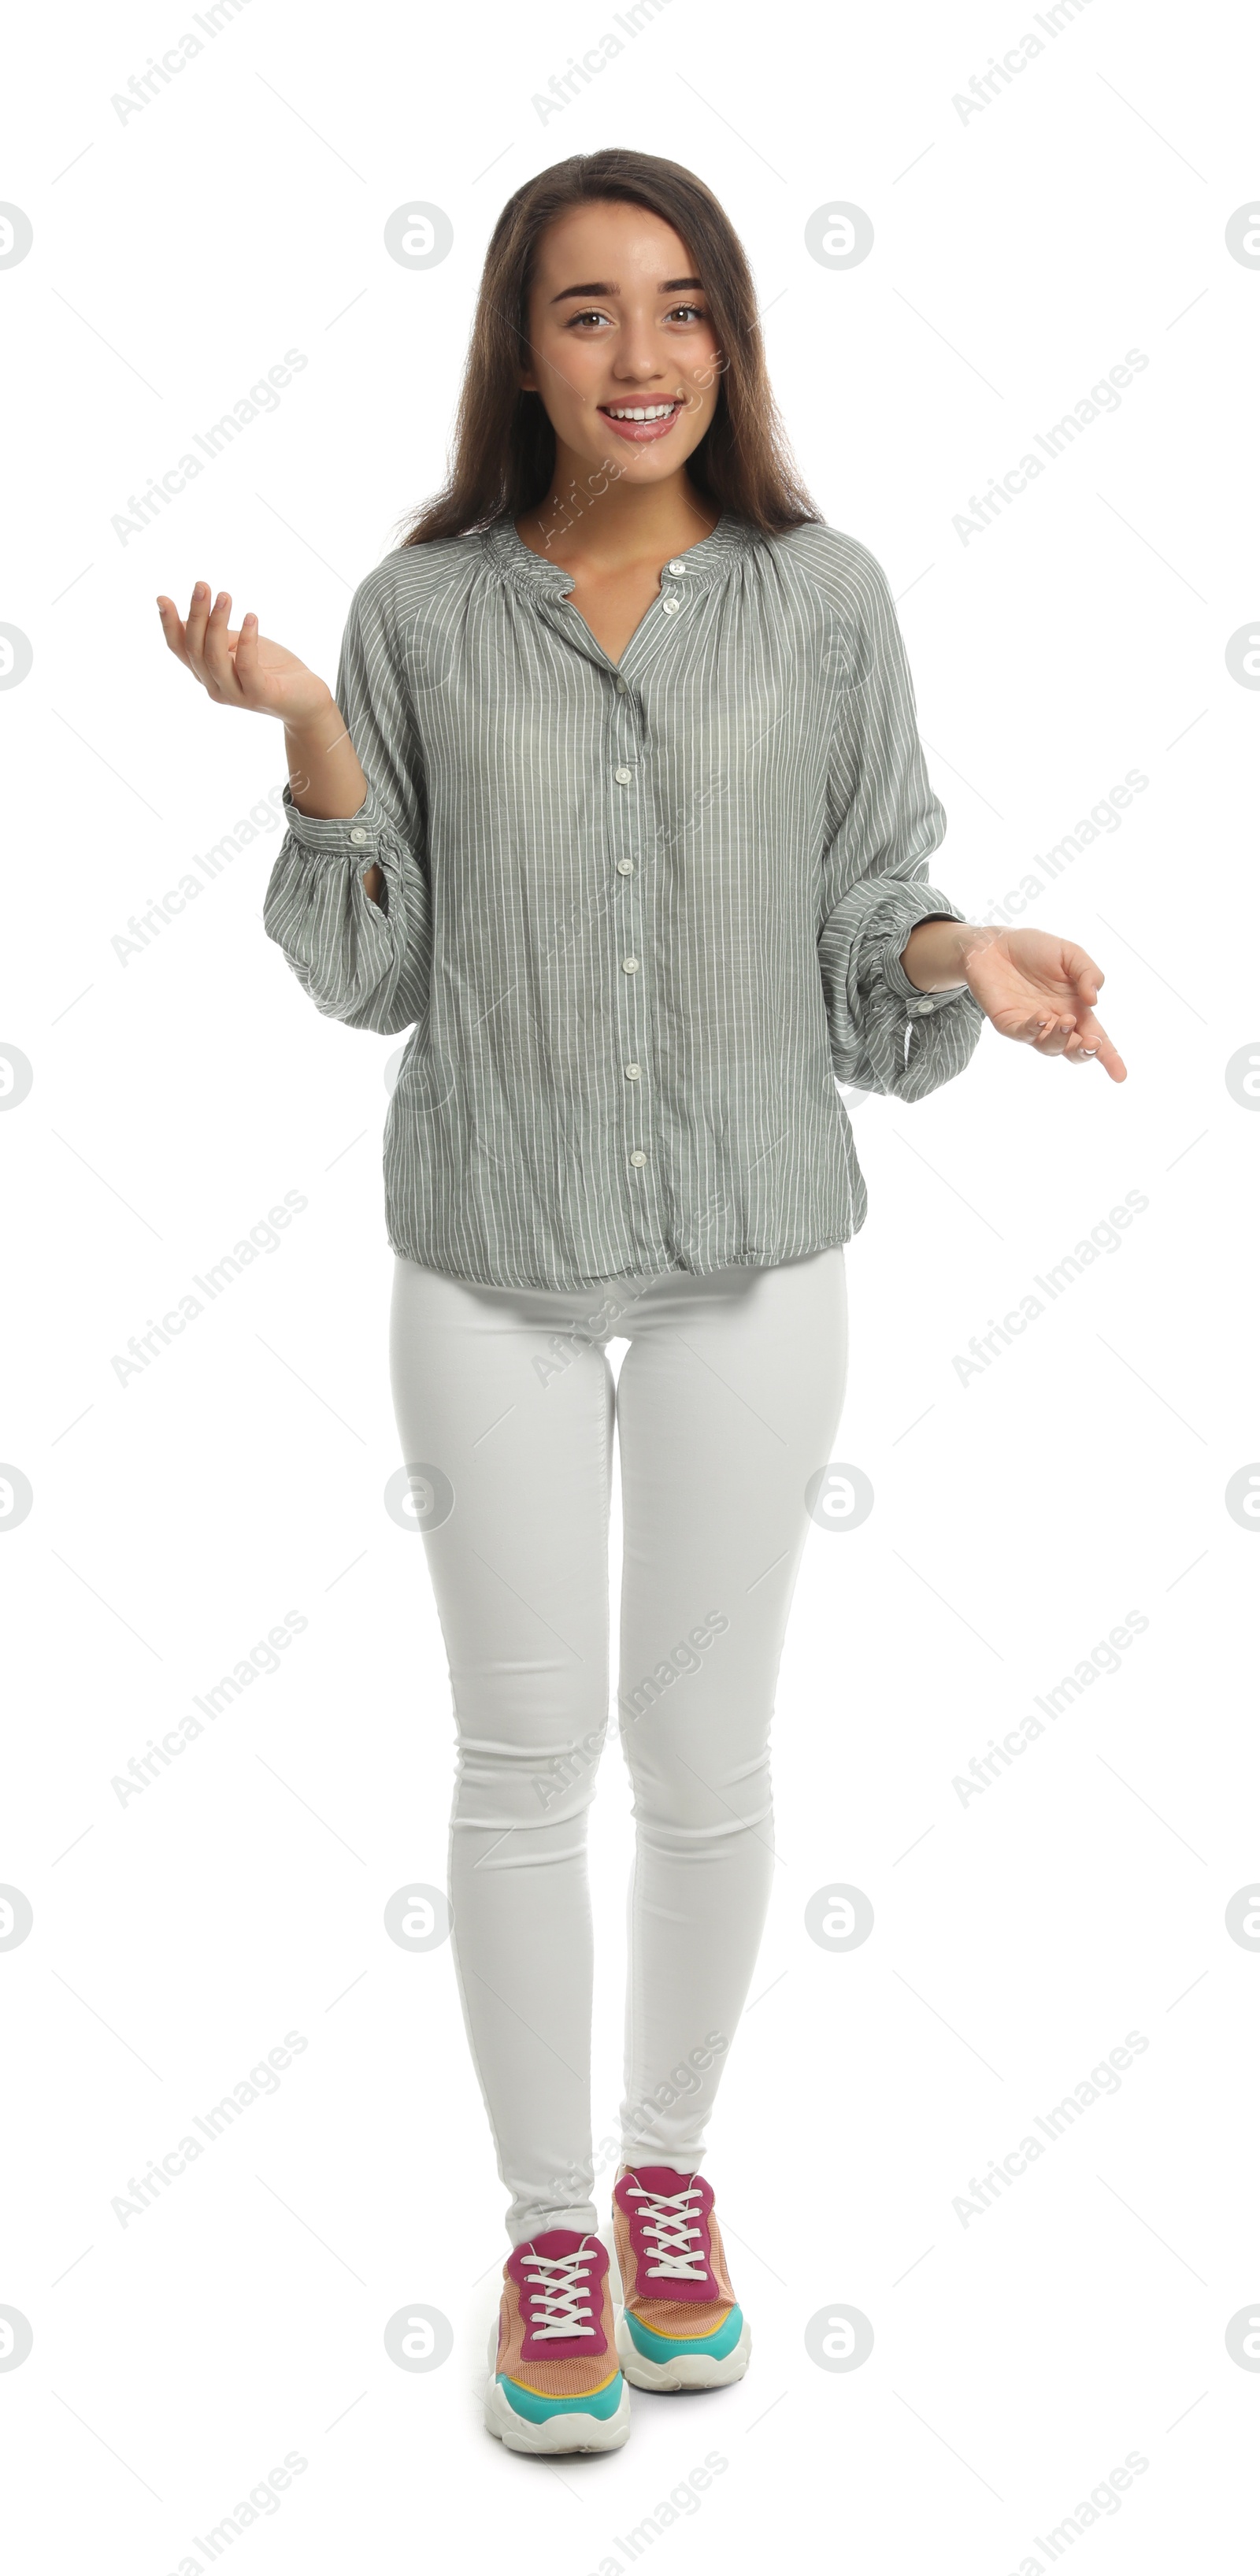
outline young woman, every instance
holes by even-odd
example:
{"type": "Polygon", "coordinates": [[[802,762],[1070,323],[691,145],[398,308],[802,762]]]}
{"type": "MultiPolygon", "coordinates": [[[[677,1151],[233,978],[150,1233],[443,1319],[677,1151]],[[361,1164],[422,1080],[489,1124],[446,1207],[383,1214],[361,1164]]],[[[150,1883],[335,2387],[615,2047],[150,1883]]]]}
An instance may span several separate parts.
{"type": "Polygon", "coordinates": [[[447,489],[354,594],[335,690],[199,582],[186,621],[159,599],[167,642],[216,702],[278,715],[286,725],[288,829],[268,885],[263,920],[318,1010],[357,1029],[411,1031],[384,1136],[394,1405],[449,1661],[459,1745],[449,1877],[461,2004],[510,2203],[510,2242],[485,2421],[517,2451],[613,2448],[631,2428],[627,2386],[676,2391],[741,2377],[751,2348],[702,2167],[706,2127],[754,1967],[773,1868],[766,1740],[814,1476],[829,1460],[847,1370],[844,1247],[868,1205],[836,1079],[914,1102],[964,1070],[986,1017],[1004,1037],[1121,1080],[1125,1069],[1093,1013],[1103,974],[1081,947],[1045,932],[968,925],[926,872],[946,826],[917,742],[912,688],[885,576],[860,544],[825,525],[795,476],[776,426],[746,256],[709,189],[674,162],[614,149],[561,163],[522,186],[500,214],[485,261],[447,489]],[[618,1706],[636,1813],[621,2165],[612,2193],[621,2314],[594,2206],[589,2084],[592,1965],[584,1822],[608,1715],[608,1538],[613,1420],[618,1428],[624,1537],[618,1706]],[[628,1342],[615,1391],[607,1342],[628,1342]]]}

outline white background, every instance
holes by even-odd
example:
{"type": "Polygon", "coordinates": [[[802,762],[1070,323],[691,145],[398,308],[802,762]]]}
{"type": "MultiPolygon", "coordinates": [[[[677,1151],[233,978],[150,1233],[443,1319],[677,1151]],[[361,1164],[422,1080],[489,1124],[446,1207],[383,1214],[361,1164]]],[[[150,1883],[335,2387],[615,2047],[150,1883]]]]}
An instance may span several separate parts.
{"type": "MultiPolygon", "coordinates": [[[[671,0],[586,92],[544,121],[532,101],[615,21],[612,8],[315,11],[256,0],[125,122],[110,100],[195,21],[189,1],[36,18],[16,29],[2,195],[30,215],[34,247],[0,278],[10,362],[5,620],[31,640],[31,674],[0,699],[10,846],[2,1027],[35,1079],[1,1124],[10,1253],[3,1455],[31,1480],[33,1509],[3,1533],[12,1661],[1,1876],[34,1907],[30,1936],[0,1957],[9,2149],[0,2297],[34,2328],[30,2358],[0,2378],[13,2563],[169,2576],[288,2451],[307,2461],[278,2508],[220,2547],[255,2573],[467,2563],[578,2576],[637,2563],[752,2568],[780,2549],[886,2576],[925,2566],[999,2576],[1079,2553],[1100,2571],[1226,2562],[1248,2518],[1260,2378],[1229,2357],[1226,2324],[1260,2294],[1256,2227],[1256,1958],[1226,1932],[1225,1906],[1257,1867],[1252,1532],[1225,1509],[1226,1480],[1260,1453],[1254,1369],[1254,1162],[1260,1123],[1225,1086],[1226,1063],[1259,1042],[1252,838],[1256,695],[1228,672],[1226,641],[1259,614],[1253,496],[1258,275],[1227,252],[1224,227],[1258,179],[1247,15],[1095,1],[965,122],[952,100],[1037,22],[1018,5],[730,16],[671,0]],[[947,839],[933,876],[977,919],[1133,767],[1150,785],[1027,916],[1090,947],[1128,1082],[1037,1060],[986,1030],[967,1074],[915,1108],[868,1099],[854,1113],[871,1214],[848,1254],[853,1350],[838,1453],[872,1478],[877,1504],[860,1530],[810,1530],[774,1721],[780,1867],[758,1982],[725,2077],[709,2158],[755,2358],[734,2391],[637,2403],[631,2444],[606,2460],[522,2463],[485,2437],[478,2400],[503,2251],[498,2185],[445,1947],[409,1956],[383,1930],[391,1893],[444,1878],[454,1728],[421,1547],[383,1508],[399,1459],[389,1398],[380,1141],[394,1042],[321,1021],[260,925],[274,829],[124,965],[111,942],[282,779],[280,728],[213,709],[163,647],[153,598],[207,578],[331,678],[350,592],[440,480],[481,257],[498,206],[535,169],[608,142],[678,157],[722,198],[753,260],[776,396],[824,516],[872,548],[897,594],[947,839]],[[110,1782],[292,1608],[309,1623],[273,1672],[124,1807],[110,1782]],[[141,1374],[120,1385],[111,1360],[290,1189],[309,1201],[283,1238],[141,1374]],[[271,2094],[125,2228],[110,2204],[291,2029],[308,2043],[271,2094]],[[309,361],[268,415],[125,544],[110,522],[292,346],[309,361]],[[968,544],[952,521],[1132,347],[1149,358],[1120,403],[968,544]],[[965,2227],[952,2204],[1132,2030],[1148,2040],[1121,2084],[965,2227]],[[966,1806],[951,1783],[1134,1610],[1150,1622],[1121,1662],[966,1806]],[[1014,1345],[964,1385],[953,1360],[1132,1191],[1150,1204],[1014,1345]],[[450,257],[414,274],[385,254],[382,229],[410,192],[450,213],[450,257]],[[811,258],[803,230],[831,193],[870,213],[874,251],[848,272],[811,258]],[[417,2301],[451,2320],[452,2358],[417,2375],[387,2357],[385,2320],[417,2301]],[[808,1937],[808,1898],[845,1882],[870,1896],[875,1930],[848,1956],[808,1937]],[[871,2319],[874,2352],[851,2374],[812,2361],[805,2326],[842,2302],[871,2319]],[[1148,2463],[1113,2507],[1060,2526],[1131,2451],[1148,2463]],[[656,2511],[709,2451],[726,2462],[693,2510],[656,2511]]],[[[599,1966],[595,2135],[618,2097],[628,1794],[613,1752],[592,1820],[599,1966]]]]}

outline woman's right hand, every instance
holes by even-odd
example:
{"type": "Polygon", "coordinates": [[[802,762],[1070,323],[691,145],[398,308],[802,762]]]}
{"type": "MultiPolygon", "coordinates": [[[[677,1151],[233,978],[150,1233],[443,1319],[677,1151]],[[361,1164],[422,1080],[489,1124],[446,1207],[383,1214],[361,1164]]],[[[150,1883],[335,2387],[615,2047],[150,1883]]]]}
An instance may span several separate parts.
{"type": "Polygon", "coordinates": [[[220,593],[211,609],[208,585],[199,581],[193,590],[187,621],[181,620],[173,600],[160,594],[157,603],[167,644],[214,702],[269,714],[298,730],[323,714],[333,702],[331,688],[285,647],[259,634],[256,615],[247,614],[238,630],[228,627],[231,594],[220,593]]]}

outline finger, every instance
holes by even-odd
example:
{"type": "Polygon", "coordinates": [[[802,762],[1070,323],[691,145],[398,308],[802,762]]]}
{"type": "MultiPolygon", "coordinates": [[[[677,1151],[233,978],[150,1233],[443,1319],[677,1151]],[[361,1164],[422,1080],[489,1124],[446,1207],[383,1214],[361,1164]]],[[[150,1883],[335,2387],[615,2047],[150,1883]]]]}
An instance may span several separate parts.
{"type": "Polygon", "coordinates": [[[1087,1000],[1097,999],[1097,990],[1106,978],[1095,960],[1077,943],[1065,940],[1060,944],[1060,969],[1069,986],[1087,1000]]]}
{"type": "Polygon", "coordinates": [[[242,694],[236,679],[228,638],[228,619],[231,603],[231,595],[220,591],[210,613],[205,632],[204,657],[208,678],[220,700],[227,702],[239,701],[242,694]]]}
{"type": "Polygon", "coordinates": [[[260,685],[258,620],[251,611],[243,617],[240,628],[234,639],[230,632],[228,641],[235,643],[234,666],[236,680],[244,698],[251,703],[257,700],[260,685]]]}
{"type": "MultiPolygon", "coordinates": [[[[1088,1004],[1084,1004],[1074,1014],[1074,1037],[1080,1041],[1081,1048],[1097,1055],[1103,1033],[1101,1026],[1088,1004]]],[[[1069,1038],[1069,1048],[1072,1042],[1069,1038]]]]}
{"type": "Polygon", "coordinates": [[[1075,1028],[1075,1014],[1053,1012],[1040,1015],[1037,1025],[1037,1033],[1033,1041],[1036,1051],[1046,1055],[1057,1055],[1065,1052],[1069,1039],[1075,1028]]]}
{"type": "Polygon", "coordinates": [[[1123,1081],[1127,1076],[1127,1068],[1102,1026],[1089,1013],[1086,1024],[1075,1031],[1065,1051],[1070,1062],[1099,1062],[1112,1080],[1123,1081]]]}
{"type": "Polygon", "coordinates": [[[1065,1032],[1075,1025],[1076,1010],[1052,1004],[1043,999],[1032,1007],[1020,1033],[1034,1043],[1057,1032],[1065,1032]]]}
{"type": "Polygon", "coordinates": [[[186,668],[191,669],[186,643],[184,625],[172,600],[164,595],[159,595],[157,601],[159,615],[168,648],[179,658],[186,668]]]}
{"type": "Polygon", "coordinates": [[[1091,1002],[1095,999],[1095,990],[1103,979],[1103,970],[1079,940],[1059,940],[1059,976],[1072,994],[1080,994],[1091,1002]]]}
{"type": "Polygon", "coordinates": [[[1073,1014],[1073,1034],[1087,1049],[1096,1050],[1101,1027],[1088,1003],[1083,1003],[1073,1014]]]}
{"type": "Polygon", "coordinates": [[[210,600],[209,585],[200,581],[194,585],[185,627],[185,641],[191,667],[199,679],[205,682],[204,641],[210,600]]]}
{"type": "Polygon", "coordinates": [[[1097,1060],[1112,1081],[1121,1082],[1127,1078],[1127,1067],[1106,1032],[1099,1027],[1096,1032],[1098,1044],[1097,1060]]]}

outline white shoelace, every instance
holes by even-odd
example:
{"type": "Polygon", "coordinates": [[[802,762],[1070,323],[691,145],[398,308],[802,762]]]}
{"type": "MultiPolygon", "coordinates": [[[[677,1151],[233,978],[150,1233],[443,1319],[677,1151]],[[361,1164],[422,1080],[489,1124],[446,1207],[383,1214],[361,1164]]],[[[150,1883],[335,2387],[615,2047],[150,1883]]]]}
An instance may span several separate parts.
{"type": "Polygon", "coordinates": [[[597,2248],[584,2243],[575,2253],[548,2259],[529,2250],[522,2258],[522,2269],[538,2276],[525,2282],[530,2302],[529,2333],[536,2339],[595,2335],[596,2328],[592,2318],[593,2284],[585,2278],[585,2270],[596,2258],[597,2248]]]}
{"type": "Polygon", "coordinates": [[[692,2212],[690,2203],[701,2199],[698,2183],[693,2179],[684,2190],[674,2195],[651,2192],[636,2182],[630,2184],[630,2195],[642,2203],[638,2217],[646,2240],[654,2246],[654,2259],[645,2266],[645,2278],[705,2281],[709,2270],[701,2214],[692,2212]]]}

